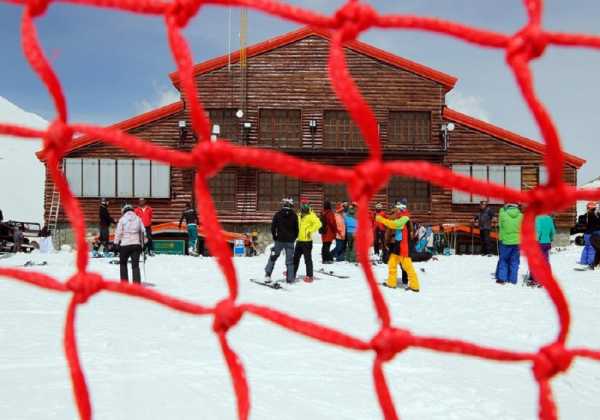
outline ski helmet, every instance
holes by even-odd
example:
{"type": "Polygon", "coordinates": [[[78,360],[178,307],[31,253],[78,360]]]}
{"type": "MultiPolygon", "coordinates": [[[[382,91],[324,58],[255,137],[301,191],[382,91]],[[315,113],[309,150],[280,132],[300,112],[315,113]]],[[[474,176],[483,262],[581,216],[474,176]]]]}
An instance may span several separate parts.
{"type": "Polygon", "coordinates": [[[127,212],[129,211],[133,211],[134,210],[132,205],[127,203],[123,205],[121,212],[123,215],[127,212]]]}
{"type": "Polygon", "coordinates": [[[294,203],[292,198],[283,198],[281,202],[282,207],[287,208],[293,208],[294,203]]]}

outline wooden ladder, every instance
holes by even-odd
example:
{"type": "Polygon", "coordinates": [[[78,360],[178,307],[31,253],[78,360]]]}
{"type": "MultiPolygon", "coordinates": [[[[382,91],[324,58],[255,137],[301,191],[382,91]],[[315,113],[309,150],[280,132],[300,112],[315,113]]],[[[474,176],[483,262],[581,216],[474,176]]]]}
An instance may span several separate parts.
{"type": "Polygon", "coordinates": [[[58,238],[57,234],[58,228],[58,222],[60,211],[60,203],[61,205],[60,196],[60,191],[56,189],[56,185],[53,188],[50,205],[47,218],[47,226],[50,233],[56,245],[58,238]]]}

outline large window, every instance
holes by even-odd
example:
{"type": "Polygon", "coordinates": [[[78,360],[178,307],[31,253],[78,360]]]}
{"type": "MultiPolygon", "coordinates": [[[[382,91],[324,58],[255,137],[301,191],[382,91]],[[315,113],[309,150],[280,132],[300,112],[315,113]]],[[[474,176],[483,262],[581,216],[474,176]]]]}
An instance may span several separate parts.
{"type": "Polygon", "coordinates": [[[235,210],[236,206],[237,176],[235,171],[224,171],[211,178],[208,182],[216,208],[220,210],[235,210]]]}
{"type": "Polygon", "coordinates": [[[404,145],[427,144],[431,142],[431,117],[430,112],[406,111],[392,111],[389,113],[388,132],[388,145],[404,145]]]}
{"type": "Polygon", "coordinates": [[[234,109],[211,109],[207,111],[213,126],[214,125],[218,125],[220,130],[218,137],[220,138],[227,139],[233,142],[239,142],[240,138],[241,122],[235,115],[237,111],[234,109]]]}
{"type": "Polygon", "coordinates": [[[289,110],[261,109],[259,114],[260,124],[259,145],[282,147],[301,147],[302,140],[301,113],[299,110],[289,110]]]}
{"type": "Polygon", "coordinates": [[[363,140],[359,129],[354,123],[346,111],[324,111],[323,141],[323,146],[327,148],[366,148],[365,144],[363,140]]]}
{"type": "Polygon", "coordinates": [[[391,204],[400,199],[405,198],[408,202],[408,208],[412,211],[429,211],[431,206],[431,190],[430,185],[428,182],[402,177],[393,177],[388,184],[388,202],[391,204]]]}
{"type": "MultiPolygon", "coordinates": [[[[517,190],[521,190],[522,179],[521,170],[521,166],[510,165],[506,166],[502,165],[453,165],[452,170],[457,173],[474,178],[479,180],[496,183],[517,190]]],[[[474,204],[488,198],[473,194],[453,190],[452,197],[452,203],[457,204],[474,204]]],[[[503,204],[502,200],[492,198],[489,203],[496,204],[503,204]]]]}
{"type": "Polygon", "coordinates": [[[170,198],[170,166],[146,160],[121,159],[117,160],[111,159],[91,159],[69,158],[64,161],[65,174],[70,187],[76,197],[119,197],[128,198],[137,197],[170,198]]]}
{"type": "Polygon", "coordinates": [[[299,180],[294,178],[289,178],[279,174],[267,173],[258,173],[258,210],[276,210],[280,208],[281,200],[285,197],[292,197],[296,206],[299,200],[301,184],[299,180]]]}

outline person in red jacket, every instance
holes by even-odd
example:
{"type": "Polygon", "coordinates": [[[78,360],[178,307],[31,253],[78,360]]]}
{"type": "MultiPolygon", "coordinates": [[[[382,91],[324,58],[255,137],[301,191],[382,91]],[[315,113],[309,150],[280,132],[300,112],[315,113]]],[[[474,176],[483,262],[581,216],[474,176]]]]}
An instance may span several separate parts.
{"type": "Polygon", "coordinates": [[[152,228],[153,210],[147,203],[146,198],[140,198],[138,207],[135,210],[136,215],[141,219],[145,228],[146,234],[147,239],[146,248],[150,256],[154,256],[154,250],[152,238],[152,228]]]}
{"type": "Polygon", "coordinates": [[[337,226],[335,214],[333,212],[331,202],[325,200],[323,211],[321,215],[321,220],[322,226],[320,230],[322,237],[322,264],[333,264],[333,256],[330,250],[331,245],[337,234],[337,226]]]}

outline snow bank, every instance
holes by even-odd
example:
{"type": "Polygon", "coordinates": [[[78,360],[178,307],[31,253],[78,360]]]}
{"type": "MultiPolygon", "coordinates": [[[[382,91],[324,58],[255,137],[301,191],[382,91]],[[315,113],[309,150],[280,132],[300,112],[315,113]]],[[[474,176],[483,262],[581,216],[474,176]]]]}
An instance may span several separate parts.
{"type": "MultiPolygon", "coordinates": [[[[41,140],[22,140],[17,138],[0,135],[0,208],[3,212],[6,220],[16,220],[42,223],[43,217],[44,167],[35,156],[35,152],[41,149],[41,140]]],[[[26,112],[0,95],[0,123],[10,123],[38,129],[46,128],[47,123],[44,119],[35,114],[26,112]]]]}
{"type": "MultiPolygon", "coordinates": [[[[102,292],[90,300],[78,313],[77,326],[80,353],[91,393],[96,419],[235,419],[237,415],[229,375],[211,327],[211,319],[180,314],[151,303],[102,292]]],[[[247,315],[228,335],[245,366],[251,390],[252,419],[381,419],[371,373],[373,354],[348,351],[311,340],[247,315]]],[[[394,324],[420,334],[460,338],[503,348],[534,351],[557,335],[557,314],[543,290],[514,286],[497,286],[490,277],[497,259],[477,256],[450,256],[434,262],[416,264],[422,287],[421,294],[382,289],[393,315],[394,324]]],[[[0,419],[72,419],[77,417],[62,348],[62,331],[69,296],[43,291],[0,277],[0,390],[0,419]]],[[[504,364],[419,350],[409,350],[397,356],[385,369],[396,406],[403,419],[537,419],[537,389],[528,363],[504,364]]],[[[291,286],[289,291],[276,291],[249,283],[249,277],[262,277],[266,256],[235,259],[240,279],[240,301],[268,305],[367,339],[379,328],[370,295],[359,268],[346,262],[332,266],[335,271],[351,275],[347,280],[318,275],[318,281],[291,286]]],[[[158,290],[204,304],[211,305],[227,295],[225,283],[213,259],[158,255],[147,262],[148,281],[156,283],[158,290]]],[[[600,348],[600,337],[597,321],[600,305],[600,273],[572,271],[580,249],[570,248],[551,257],[572,308],[573,323],[568,345],[600,348]]],[[[597,395],[600,364],[578,359],[567,374],[554,379],[553,386],[562,419],[596,420],[600,405],[597,395]]],[[[48,260],[48,266],[35,268],[64,280],[74,272],[74,253],[63,252],[50,255],[18,256],[0,260],[0,266],[17,266],[29,259],[48,260]]],[[[96,258],[89,268],[110,278],[118,277],[118,267],[96,258]]],[[[376,266],[376,273],[383,281],[387,267],[376,266]]],[[[283,263],[280,259],[274,273],[283,273],[283,263]]],[[[314,258],[318,261],[319,247],[315,247],[314,258]]]]}

